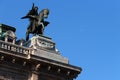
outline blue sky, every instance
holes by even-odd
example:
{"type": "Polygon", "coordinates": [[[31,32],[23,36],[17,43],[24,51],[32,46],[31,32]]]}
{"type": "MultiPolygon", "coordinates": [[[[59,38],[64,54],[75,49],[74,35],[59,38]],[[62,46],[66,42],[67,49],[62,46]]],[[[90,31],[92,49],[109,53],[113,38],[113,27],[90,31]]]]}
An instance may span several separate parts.
{"type": "Polygon", "coordinates": [[[24,16],[31,8],[33,1],[35,5],[39,7],[39,11],[44,8],[48,8],[50,11],[49,18],[47,19],[50,23],[45,29],[44,35],[52,38],[53,41],[56,42],[56,48],[60,51],[62,56],[67,57],[69,60],[70,64],[77,66],[82,67],[83,71],[82,72],[77,78],[76,80],[120,80],[120,1],[118,0],[18,0],[0,0],[0,23],[3,23],[8,25],[13,26],[17,29],[16,34],[16,35],[18,39],[23,38],[25,38],[25,34],[27,26],[29,22],[26,20],[21,20],[20,18],[24,16]]]}

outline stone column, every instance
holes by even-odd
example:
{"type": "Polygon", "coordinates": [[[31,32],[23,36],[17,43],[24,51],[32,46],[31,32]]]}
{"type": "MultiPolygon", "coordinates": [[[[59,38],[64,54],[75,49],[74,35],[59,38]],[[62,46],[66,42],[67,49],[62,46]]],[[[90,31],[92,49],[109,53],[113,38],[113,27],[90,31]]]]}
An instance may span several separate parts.
{"type": "Polygon", "coordinates": [[[31,79],[32,80],[38,80],[38,73],[34,72],[32,72],[31,79]]]}
{"type": "Polygon", "coordinates": [[[29,74],[29,79],[27,80],[38,80],[38,77],[39,75],[37,71],[35,66],[32,66],[32,69],[29,74]]]}

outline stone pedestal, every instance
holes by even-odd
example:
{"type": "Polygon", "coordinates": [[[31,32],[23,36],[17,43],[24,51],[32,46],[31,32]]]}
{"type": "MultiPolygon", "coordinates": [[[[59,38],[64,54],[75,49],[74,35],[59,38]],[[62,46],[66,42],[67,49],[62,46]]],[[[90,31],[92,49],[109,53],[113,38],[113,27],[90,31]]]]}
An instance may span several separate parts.
{"type": "Polygon", "coordinates": [[[37,56],[42,57],[56,61],[66,63],[68,63],[68,59],[61,56],[59,52],[59,50],[58,52],[56,48],[55,47],[55,43],[51,40],[52,39],[44,36],[33,36],[30,40],[25,43],[24,44],[25,47],[29,47],[33,49],[32,54],[33,55],[37,56]]]}

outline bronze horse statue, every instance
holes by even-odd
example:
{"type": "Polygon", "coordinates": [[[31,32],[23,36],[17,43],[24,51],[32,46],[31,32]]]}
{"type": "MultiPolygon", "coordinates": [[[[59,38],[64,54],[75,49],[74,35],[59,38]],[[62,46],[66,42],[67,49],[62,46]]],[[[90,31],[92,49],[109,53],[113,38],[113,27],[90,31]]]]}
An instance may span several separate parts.
{"type": "Polygon", "coordinates": [[[43,35],[43,33],[45,26],[46,26],[50,23],[48,21],[44,21],[44,19],[48,17],[49,11],[48,9],[44,9],[39,12],[39,15],[37,12],[38,8],[33,6],[35,5],[33,4],[32,8],[26,16],[22,17],[22,19],[28,18],[30,22],[30,23],[27,29],[26,34],[26,41],[28,41],[30,32],[31,34],[40,35],[38,34],[43,35]]]}

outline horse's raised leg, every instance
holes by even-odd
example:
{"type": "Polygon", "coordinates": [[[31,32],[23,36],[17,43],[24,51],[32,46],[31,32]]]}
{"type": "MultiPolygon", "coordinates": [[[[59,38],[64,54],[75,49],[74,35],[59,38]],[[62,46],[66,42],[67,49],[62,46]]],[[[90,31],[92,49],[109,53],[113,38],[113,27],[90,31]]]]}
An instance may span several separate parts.
{"type": "Polygon", "coordinates": [[[26,34],[26,41],[30,40],[29,39],[29,33],[27,29],[26,34]]]}

